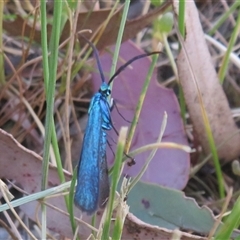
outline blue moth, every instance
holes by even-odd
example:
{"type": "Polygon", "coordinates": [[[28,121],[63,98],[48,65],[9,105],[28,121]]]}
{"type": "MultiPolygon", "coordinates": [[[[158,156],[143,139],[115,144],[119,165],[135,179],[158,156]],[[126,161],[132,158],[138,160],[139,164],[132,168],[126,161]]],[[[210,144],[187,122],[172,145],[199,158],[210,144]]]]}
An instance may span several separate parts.
{"type": "Polygon", "coordinates": [[[109,183],[107,162],[106,159],[107,131],[111,130],[113,127],[111,119],[111,107],[109,103],[108,98],[111,93],[110,84],[118,74],[134,61],[141,58],[154,54],[158,54],[160,52],[153,52],[139,55],[131,59],[119,68],[116,72],[110,79],[107,84],[105,80],[97,51],[94,45],[84,37],[85,39],[93,49],[97,62],[98,67],[101,77],[102,83],[98,92],[93,97],[90,104],[88,112],[88,120],[83,140],[83,144],[77,171],[77,184],[74,199],[75,205],[83,212],[85,212],[89,215],[93,214],[99,208],[104,208],[107,202],[109,195],[109,183]]]}

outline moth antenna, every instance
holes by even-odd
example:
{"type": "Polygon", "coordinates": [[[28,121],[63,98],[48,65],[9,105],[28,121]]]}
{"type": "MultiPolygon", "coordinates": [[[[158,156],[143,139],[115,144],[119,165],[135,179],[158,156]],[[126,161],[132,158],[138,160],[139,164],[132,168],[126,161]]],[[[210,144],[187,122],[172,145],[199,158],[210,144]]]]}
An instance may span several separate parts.
{"type": "Polygon", "coordinates": [[[86,40],[86,41],[92,48],[97,61],[98,70],[99,70],[102,82],[105,82],[105,79],[102,68],[99,57],[98,51],[92,42],[87,39],[84,35],[78,34],[86,40]]]}
{"type": "Polygon", "coordinates": [[[137,60],[145,57],[148,56],[155,54],[158,54],[162,52],[158,51],[155,51],[153,52],[147,53],[136,56],[131,59],[117,69],[117,70],[111,78],[109,79],[108,84],[108,85],[111,84],[111,83],[115,78],[117,76],[129,65],[133,62],[137,60]]]}

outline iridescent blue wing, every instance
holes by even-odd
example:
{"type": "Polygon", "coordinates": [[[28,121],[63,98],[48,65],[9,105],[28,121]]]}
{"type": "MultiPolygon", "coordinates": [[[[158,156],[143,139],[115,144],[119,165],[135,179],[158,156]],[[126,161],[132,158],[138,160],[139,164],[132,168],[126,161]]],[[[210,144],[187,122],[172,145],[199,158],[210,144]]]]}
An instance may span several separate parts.
{"type": "Polygon", "coordinates": [[[110,107],[106,97],[102,95],[100,95],[100,99],[99,104],[101,109],[102,115],[102,129],[103,129],[102,133],[101,144],[101,148],[100,152],[102,156],[101,158],[100,165],[100,175],[99,196],[99,206],[100,208],[104,208],[107,202],[109,195],[109,185],[108,170],[106,158],[106,154],[107,136],[105,132],[105,130],[109,130],[113,127],[112,126],[110,111],[110,107]]]}
{"type": "Polygon", "coordinates": [[[100,173],[99,192],[99,206],[100,208],[104,208],[107,202],[109,195],[109,183],[108,170],[106,158],[106,146],[107,142],[106,137],[106,133],[103,131],[101,146],[101,155],[102,155],[100,163],[100,173]]]}
{"type": "Polygon", "coordinates": [[[97,210],[99,201],[99,190],[100,180],[99,182],[100,174],[100,164],[102,161],[103,155],[106,155],[100,152],[104,150],[104,148],[102,145],[103,139],[102,116],[101,109],[99,103],[99,98],[98,94],[95,94],[91,102],[88,121],[83,141],[82,151],[80,156],[80,160],[78,166],[77,181],[77,185],[75,194],[74,199],[76,205],[84,212],[88,213],[89,215],[93,213],[97,210]]]}

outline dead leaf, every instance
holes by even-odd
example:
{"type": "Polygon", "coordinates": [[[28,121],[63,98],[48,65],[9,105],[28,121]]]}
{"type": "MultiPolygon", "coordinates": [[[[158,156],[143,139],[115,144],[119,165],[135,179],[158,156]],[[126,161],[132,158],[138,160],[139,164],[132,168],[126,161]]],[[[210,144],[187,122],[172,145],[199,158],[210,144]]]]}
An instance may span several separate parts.
{"type": "MultiPolygon", "coordinates": [[[[136,34],[148,25],[152,23],[153,19],[155,19],[158,15],[162,13],[170,6],[170,2],[166,2],[161,6],[153,10],[145,15],[130,21],[127,21],[126,24],[123,37],[123,42],[131,38],[135,37],[136,34]]],[[[77,27],[76,31],[78,32],[84,29],[91,29],[94,33],[98,28],[107,18],[110,12],[110,9],[105,9],[103,10],[93,11],[90,15],[89,12],[80,13],[78,19],[77,27]]],[[[30,37],[32,31],[34,31],[34,41],[41,43],[41,33],[40,29],[33,30],[31,26],[27,22],[27,21],[18,15],[17,18],[13,21],[3,21],[3,27],[10,35],[15,36],[22,36],[23,25],[24,27],[24,33],[23,33],[25,37],[30,37]]],[[[121,18],[122,12],[122,8],[112,16],[112,17],[106,27],[96,47],[101,50],[105,47],[114,44],[116,41],[119,29],[121,18]]],[[[68,38],[69,38],[71,31],[69,21],[67,21],[65,25],[62,33],[60,42],[62,42],[68,38]]],[[[47,25],[48,39],[52,31],[51,29],[51,25],[47,25]]],[[[85,44],[85,40],[79,37],[79,41],[85,44]]]]}
{"type": "Polygon", "coordinates": [[[226,141],[222,147],[218,149],[218,156],[226,160],[231,160],[239,156],[240,152],[240,135],[236,134],[238,130],[233,120],[227,99],[220,84],[215,70],[213,66],[210,54],[206,44],[202,28],[199,20],[199,16],[194,1],[189,1],[186,5],[186,37],[184,44],[188,57],[187,59],[183,50],[179,54],[177,62],[179,74],[179,78],[184,92],[186,102],[194,128],[203,147],[205,152],[209,154],[209,144],[206,133],[200,107],[200,103],[198,100],[198,94],[201,94],[203,101],[204,107],[207,113],[216,146],[218,146],[226,141]],[[190,68],[191,67],[196,79],[200,92],[197,89],[194,80],[191,75],[190,68]],[[232,135],[233,137],[229,139],[232,135]]]}
{"type": "MultiPolygon", "coordinates": [[[[0,178],[15,180],[17,185],[21,186],[29,194],[38,192],[41,190],[42,162],[41,156],[25,148],[14,139],[12,135],[0,129],[0,153],[1,151],[0,160],[0,178]]],[[[72,237],[72,232],[70,224],[69,217],[47,206],[47,217],[48,215],[47,224],[48,228],[65,236],[72,237]]],[[[41,220],[41,208],[39,208],[39,202],[35,201],[25,204],[19,207],[25,212],[25,214],[34,221],[36,221],[36,215],[41,220]],[[38,209],[38,215],[36,212],[38,209]]],[[[49,168],[48,187],[58,186],[60,183],[56,167],[55,167],[50,164],[49,168]]],[[[66,212],[65,202],[62,196],[47,199],[46,202],[66,212]]],[[[81,238],[85,238],[89,236],[91,230],[86,226],[81,224],[79,230],[81,238]]],[[[67,181],[71,180],[72,175],[65,171],[64,174],[67,181]]],[[[91,222],[91,217],[84,215],[83,220],[89,223],[91,222]]],[[[80,212],[76,207],[74,211],[76,216],[80,216],[80,212]]],[[[100,220],[100,216],[96,219],[100,220]]]]}
{"type": "MultiPolygon", "coordinates": [[[[34,31],[34,35],[33,39],[38,43],[41,43],[41,30],[39,29],[32,29],[31,25],[28,24],[27,20],[18,15],[14,21],[6,21],[8,20],[3,21],[3,28],[12,36],[20,36],[24,35],[24,37],[29,37],[32,35],[32,31],[34,31]],[[24,33],[23,30],[23,26],[24,28],[24,33]]],[[[79,31],[83,29],[83,28],[88,29],[92,29],[94,32],[99,25],[99,24],[103,22],[109,14],[110,13],[110,9],[103,9],[105,10],[94,11],[89,16],[89,12],[80,13],[78,19],[77,27],[77,31],[79,31]]],[[[69,38],[70,26],[70,25],[69,21],[67,21],[62,32],[61,38],[61,42],[62,42],[68,38],[69,38]]],[[[52,27],[49,23],[47,26],[48,40],[52,31],[52,27]]]]}

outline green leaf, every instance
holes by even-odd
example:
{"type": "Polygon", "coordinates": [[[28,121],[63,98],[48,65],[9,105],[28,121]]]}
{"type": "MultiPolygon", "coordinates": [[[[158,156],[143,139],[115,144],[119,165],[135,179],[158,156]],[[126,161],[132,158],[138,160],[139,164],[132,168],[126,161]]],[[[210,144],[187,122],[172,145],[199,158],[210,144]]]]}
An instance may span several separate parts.
{"type": "Polygon", "coordinates": [[[160,6],[163,2],[163,0],[151,0],[151,4],[155,6],[156,7],[160,6]]]}
{"type": "Polygon", "coordinates": [[[213,214],[209,208],[205,207],[199,207],[196,201],[192,198],[186,197],[183,192],[177,190],[164,187],[156,185],[138,182],[129,194],[127,202],[130,206],[130,212],[143,221],[147,223],[171,230],[178,228],[189,230],[202,234],[206,235],[210,232],[214,225],[215,221],[213,214]]]}

